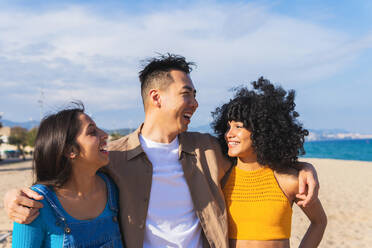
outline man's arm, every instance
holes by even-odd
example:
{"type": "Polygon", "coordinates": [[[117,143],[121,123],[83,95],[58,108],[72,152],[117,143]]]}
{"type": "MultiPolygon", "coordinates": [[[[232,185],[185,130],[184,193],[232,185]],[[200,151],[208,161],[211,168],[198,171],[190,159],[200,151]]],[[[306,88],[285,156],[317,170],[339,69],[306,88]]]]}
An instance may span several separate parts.
{"type": "Polygon", "coordinates": [[[317,201],[318,199],[319,183],[316,170],[315,169],[312,164],[304,162],[299,162],[295,168],[299,169],[299,174],[298,178],[299,182],[299,194],[296,195],[297,199],[298,197],[297,205],[302,206],[300,207],[305,207],[317,201]]]}
{"type": "Polygon", "coordinates": [[[39,214],[39,209],[43,207],[42,203],[35,200],[42,200],[43,196],[40,195],[34,191],[27,187],[19,189],[12,189],[7,192],[4,197],[4,208],[9,218],[14,221],[20,224],[29,224],[35,219],[36,219],[39,214]]]}

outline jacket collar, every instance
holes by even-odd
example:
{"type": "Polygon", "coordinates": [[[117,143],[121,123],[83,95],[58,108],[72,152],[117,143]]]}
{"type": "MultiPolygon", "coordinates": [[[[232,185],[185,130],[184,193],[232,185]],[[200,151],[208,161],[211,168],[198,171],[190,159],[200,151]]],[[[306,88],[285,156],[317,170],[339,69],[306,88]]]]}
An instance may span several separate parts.
{"type": "Polygon", "coordinates": [[[130,160],[144,152],[142,147],[140,143],[139,137],[143,124],[143,122],[135,131],[128,135],[127,148],[128,155],[127,156],[127,160],[130,160]]]}
{"type": "Polygon", "coordinates": [[[187,153],[191,155],[196,155],[195,150],[195,146],[194,146],[192,141],[188,139],[188,138],[187,132],[183,132],[178,135],[179,143],[179,156],[181,159],[181,153],[183,152],[187,153]]]}
{"type": "MultiPolygon", "coordinates": [[[[127,148],[128,155],[127,156],[127,160],[130,160],[139,155],[142,153],[145,153],[141,145],[139,138],[140,133],[143,126],[143,122],[135,131],[128,135],[127,148]]],[[[187,139],[187,132],[184,132],[178,135],[179,143],[179,155],[180,159],[181,157],[182,151],[191,155],[195,155],[195,149],[191,142],[187,139]]]]}

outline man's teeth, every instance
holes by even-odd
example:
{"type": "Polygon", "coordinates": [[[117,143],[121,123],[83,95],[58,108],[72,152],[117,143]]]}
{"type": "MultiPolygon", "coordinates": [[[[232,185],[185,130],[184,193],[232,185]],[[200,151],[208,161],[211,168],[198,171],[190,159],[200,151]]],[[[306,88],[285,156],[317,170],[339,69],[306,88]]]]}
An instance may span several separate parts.
{"type": "Polygon", "coordinates": [[[186,113],[185,112],[184,117],[185,117],[189,119],[192,117],[192,114],[186,113]]]}

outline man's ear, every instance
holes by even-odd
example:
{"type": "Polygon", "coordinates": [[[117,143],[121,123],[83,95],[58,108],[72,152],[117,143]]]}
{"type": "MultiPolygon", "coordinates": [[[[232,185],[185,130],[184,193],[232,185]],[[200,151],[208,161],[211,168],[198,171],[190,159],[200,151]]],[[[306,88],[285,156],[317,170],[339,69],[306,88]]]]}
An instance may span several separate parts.
{"type": "Polygon", "coordinates": [[[155,107],[160,108],[161,106],[161,101],[160,90],[158,89],[151,89],[148,94],[149,94],[149,101],[150,105],[154,106],[155,107]]]}

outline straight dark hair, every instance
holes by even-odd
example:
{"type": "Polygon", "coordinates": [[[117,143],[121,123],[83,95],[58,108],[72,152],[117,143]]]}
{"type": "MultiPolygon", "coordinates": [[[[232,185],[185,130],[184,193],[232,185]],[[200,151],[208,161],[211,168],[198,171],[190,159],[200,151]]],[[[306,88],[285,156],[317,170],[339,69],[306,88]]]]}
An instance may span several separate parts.
{"type": "Polygon", "coordinates": [[[80,129],[81,124],[78,118],[80,113],[84,113],[84,105],[80,102],[73,102],[72,107],[60,111],[54,114],[44,117],[40,124],[35,143],[33,162],[33,171],[35,180],[35,184],[42,184],[58,188],[63,186],[67,182],[70,177],[72,169],[70,161],[67,155],[74,149],[78,152],[80,152],[80,148],[76,141],[76,137],[80,129]]]}

